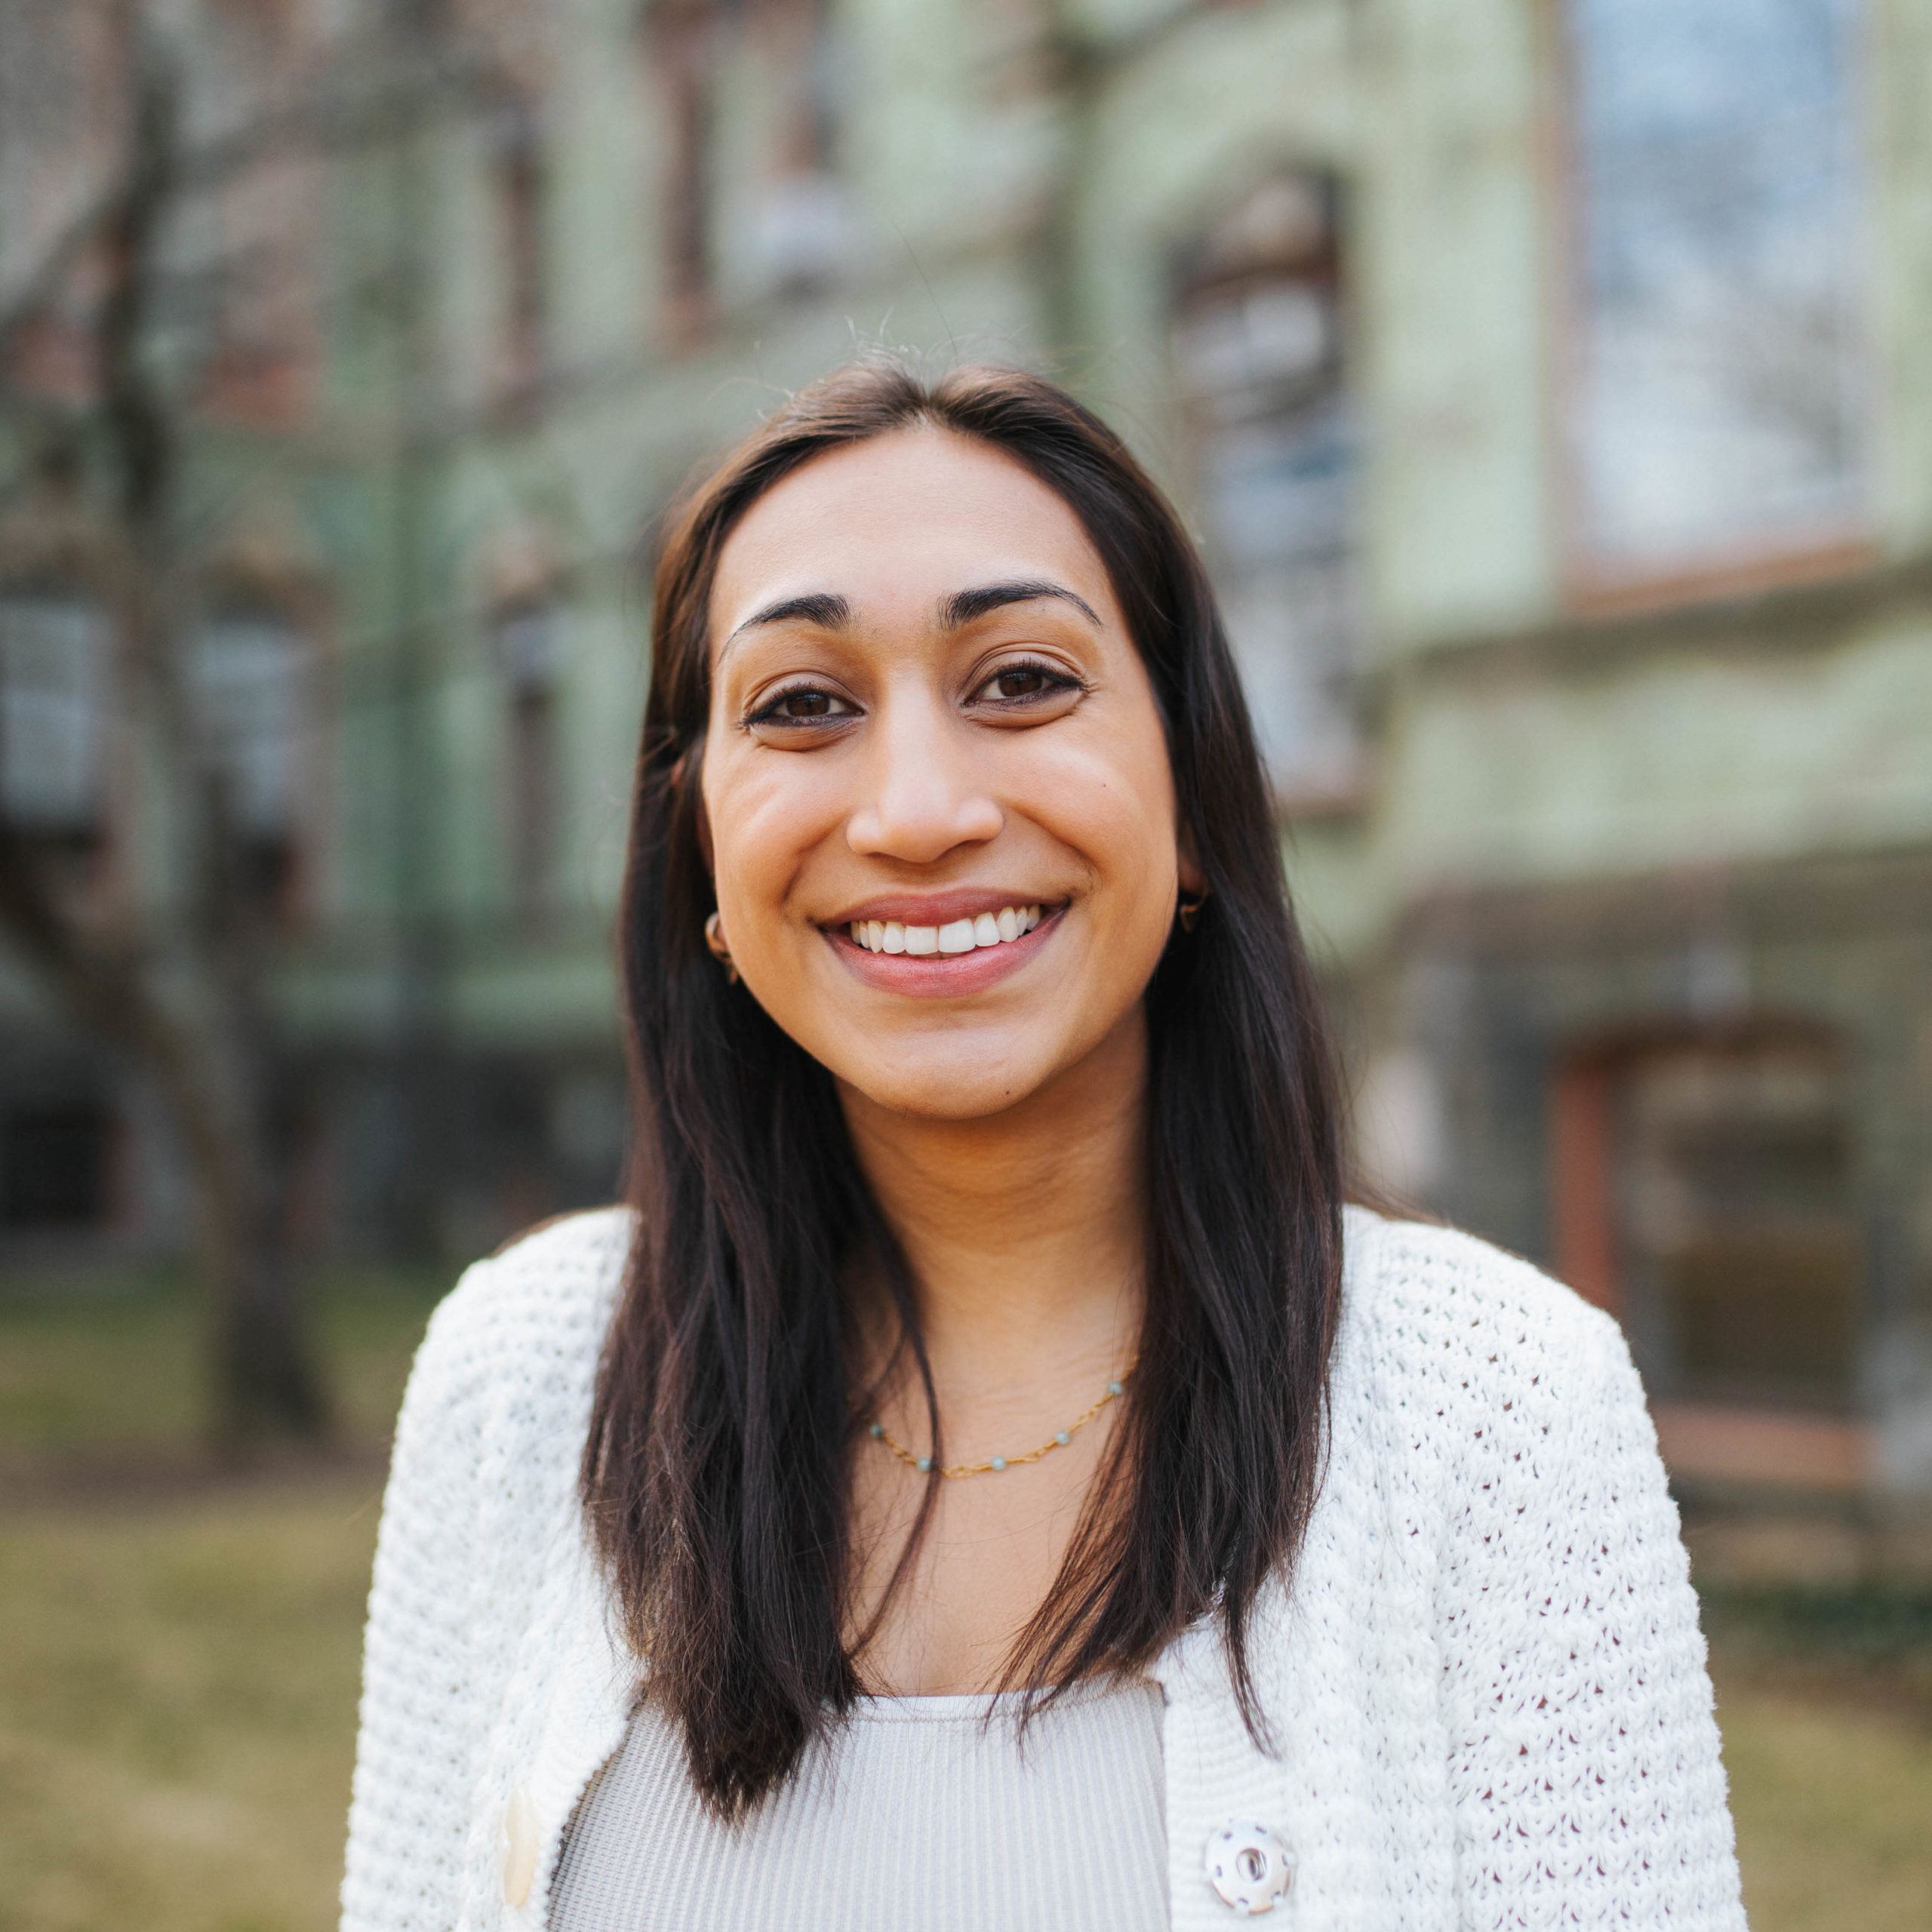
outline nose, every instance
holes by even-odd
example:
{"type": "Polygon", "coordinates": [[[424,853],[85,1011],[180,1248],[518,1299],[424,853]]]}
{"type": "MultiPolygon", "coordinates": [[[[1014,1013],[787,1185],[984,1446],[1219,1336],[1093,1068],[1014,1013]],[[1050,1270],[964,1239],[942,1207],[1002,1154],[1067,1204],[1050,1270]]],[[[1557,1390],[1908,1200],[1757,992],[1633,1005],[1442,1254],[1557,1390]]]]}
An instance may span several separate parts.
{"type": "Polygon", "coordinates": [[[881,706],[868,734],[865,799],[847,823],[848,844],[856,854],[918,864],[932,863],[960,845],[991,841],[1003,827],[1003,815],[972,755],[973,733],[952,717],[943,700],[904,697],[881,706]]]}

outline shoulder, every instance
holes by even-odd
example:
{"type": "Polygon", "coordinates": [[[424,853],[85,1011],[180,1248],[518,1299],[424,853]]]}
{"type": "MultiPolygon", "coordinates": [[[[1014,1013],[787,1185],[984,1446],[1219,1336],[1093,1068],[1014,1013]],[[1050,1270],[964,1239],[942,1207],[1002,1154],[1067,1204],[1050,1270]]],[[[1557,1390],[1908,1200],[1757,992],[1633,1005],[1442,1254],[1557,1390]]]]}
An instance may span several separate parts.
{"type": "Polygon", "coordinates": [[[1419,1435],[1501,1446],[1526,1431],[1545,1439],[1559,1426],[1567,1434],[1583,1413],[1643,1404],[1621,1331],[1611,1318],[1531,1263],[1451,1227],[1389,1220],[1351,1207],[1346,1216],[1343,1334],[1338,1350],[1337,1381],[1361,1398],[1405,1413],[1419,1435]]]}
{"type": "Polygon", "coordinates": [[[1564,1351],[1595,1346],[1620,1334],[1614,1321],[1534,1264],[1485,1240],[1445,1225],[1387,1219],[1363,1208],[1345,1210],[1345,1304],[1390,1340],[1404,1336],[1455,1354],[1487,1350],[1509,1335],[1511,1349],[1564,1351]]]}
{"type": "Polygon", "coordinates": [[[433,1313],[412,1376],[412,1391],[457,1399],[481,1386],[534,1388],[540,1383],[558,1380],[573,1386],[592,1377],[625,1269],[634,1221],[629,1208],[614,1208],[562,1216],[534,1228],[467,1270],[433,1313]]]}

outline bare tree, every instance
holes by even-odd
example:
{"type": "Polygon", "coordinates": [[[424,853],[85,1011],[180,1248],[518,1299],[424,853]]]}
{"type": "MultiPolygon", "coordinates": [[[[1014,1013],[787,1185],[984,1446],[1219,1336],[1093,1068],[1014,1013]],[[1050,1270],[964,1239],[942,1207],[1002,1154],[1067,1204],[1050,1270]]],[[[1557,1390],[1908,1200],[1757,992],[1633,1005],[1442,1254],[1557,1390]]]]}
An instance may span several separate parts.
{"type": "MultiPolygon", "coordinates": [[[[356,69],[324,64],[212,131],[193,127],[179,10],[109,0],[92,9],[97,69],[110,77],[116,147],[0,294],[0,425],[16,463],[0,486],[0,512],[52,494],[83,498],[82,517],[99,540],[125,671],[116,695],[134,737],[155,751],[146,812],[170,833],[160,879],[109,912],[76,882],[71,854],[0,813],[0,931],[78,1028],[138,1068],[160,1097],[191,1177],[197,1261],[211,1318],[214,1438],[230,1450],[273,1437],[314,1438],[327,1433],[329,1410],[291,1272],[276,1091],[285,1060],[269,987],[276,934],[251,861],[234,764],[211,728],[197,663],[203,516],[189,499],[196,414],[195,318],[217,312],[247,263],[183,246],[190,223],[210,198],[289,158],[367,148],[418,125],[426,103],[462,94],[469,81],[412,27],[407,45],[356,69]],[[63,394],[34,376],[26,347],[54,315],[85,344],[85,375],[63,394]]],[[[32,85],[28,63],[83,11],[28,4],[14,16],[8,64],[14,94],[32,85]]]]}

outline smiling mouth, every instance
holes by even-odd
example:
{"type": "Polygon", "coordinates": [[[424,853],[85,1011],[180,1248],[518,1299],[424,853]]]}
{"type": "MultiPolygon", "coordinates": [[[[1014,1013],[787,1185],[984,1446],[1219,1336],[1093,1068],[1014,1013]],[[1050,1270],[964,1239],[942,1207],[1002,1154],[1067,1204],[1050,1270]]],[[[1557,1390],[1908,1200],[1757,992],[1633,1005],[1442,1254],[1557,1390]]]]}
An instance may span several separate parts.
{"type": "Polygon", "coordinates": [[[1043,913],[1040,904],[1014,906],[938,925],[906,924],[897,921],[854,921],[845,928],[854,943],[871,952],[917,956],[961,955],[1014,942],[1038,926],[1043,913]]]}

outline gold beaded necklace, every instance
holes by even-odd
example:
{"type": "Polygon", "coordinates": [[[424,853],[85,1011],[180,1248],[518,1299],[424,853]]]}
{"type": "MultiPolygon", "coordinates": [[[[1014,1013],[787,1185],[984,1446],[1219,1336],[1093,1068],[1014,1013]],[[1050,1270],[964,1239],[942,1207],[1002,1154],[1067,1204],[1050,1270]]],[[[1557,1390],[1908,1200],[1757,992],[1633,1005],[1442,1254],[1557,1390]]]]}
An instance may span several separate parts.
{"type": "MultiPolygon", "coordinates": [[[[1067,1446],[1074,1435],[1093,1420],[1110,1401],[1123,1394],[1125,1382],[1133,1372],[1132,1366],[1107,1383],[1105,1392],[1074,1421],[1057,1432],[1049,1440],[1028,1453],[1009,1457],[996,1455],[984,1461],[943,1466],[937,1472],[944,1478],[957,1479],[1037,1463],[1054,1449],[1067,1446]]],[[[918,1456],[888,1434],[882,1423],[874,1419],[866,1426],[869,1435],[888,1449],[900,1461],[923,1475],[931,1474],[933,1466],[931,1456],[918,1456]]]]}

